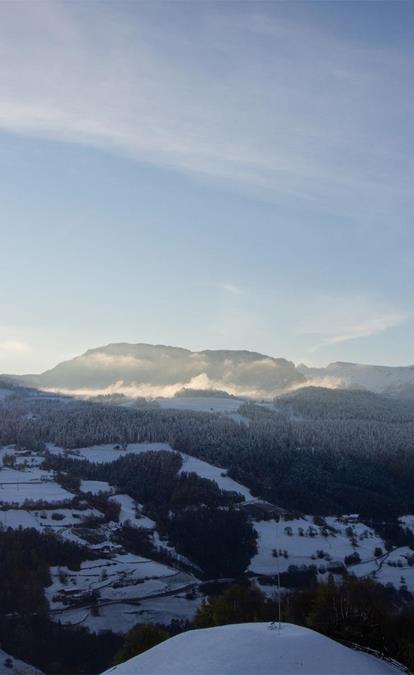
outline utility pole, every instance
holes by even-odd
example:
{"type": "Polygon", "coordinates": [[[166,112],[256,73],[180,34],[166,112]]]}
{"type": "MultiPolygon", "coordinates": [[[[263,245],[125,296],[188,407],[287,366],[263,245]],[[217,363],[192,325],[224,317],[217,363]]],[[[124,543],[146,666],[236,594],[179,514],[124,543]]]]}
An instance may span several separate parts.
{"type": "MultiPolygon", "coordinates": [[[[270,625],[271,630],[278,628],[279,632],[281,629],[281,594],[280,573],[279,556],[279,552],[276,547],[276,566],[277,582],[278,604],[278,615],[277,620],[273,621],[270,625]]],[[[279,540],[279,528],[280,516],[279,514],[275,517],[276,527],[276,545],[279,540]]]]}
{"type": "MultiPolygon", "coordinates": [[[[278,622],[279,632],[281,629],[281,596],[280,575],[280,571],[279,556],[276,558],[277,562],[277,574],[278,596],[278,622]]],[[[277,542],[279,539],[279,527],[280,515],[278,515],[276,522],[276,536],[277,542]]]]}

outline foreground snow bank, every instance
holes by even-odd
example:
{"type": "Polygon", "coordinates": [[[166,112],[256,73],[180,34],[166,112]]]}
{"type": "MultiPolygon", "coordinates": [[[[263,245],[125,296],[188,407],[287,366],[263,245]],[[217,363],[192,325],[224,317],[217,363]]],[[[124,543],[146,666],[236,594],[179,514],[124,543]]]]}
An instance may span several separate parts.
{"type": "Polygon", "coordinates": [[[389,675],[403,672],[396,667],[367,654],[355,651],[309,629],[290,624],[282,624],[281,629],[271,629],[268,623],[245,623],[190,631],[176,636],[132,659],[107,671],[114,675],[215,675],[389,675]]]}

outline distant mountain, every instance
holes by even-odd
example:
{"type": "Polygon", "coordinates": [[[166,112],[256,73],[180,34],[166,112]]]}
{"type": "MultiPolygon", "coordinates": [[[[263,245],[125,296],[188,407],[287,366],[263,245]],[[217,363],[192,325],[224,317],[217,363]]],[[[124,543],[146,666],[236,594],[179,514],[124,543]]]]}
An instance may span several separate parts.
{"type": "Polygon", "coordinates": [[[250,351],[210,350],[195,352],[181,348],[159,345],[118,343],[89,350],[84,354],[63,363],[39,375],[23,376],[14,380],[30,386],[89,395],[101,393],[123,393],[130,396],[173,396],[184,388],[199,390],[220,390],[234,395],[268,398],[305,382],[305,378],[290,361],[274,358],[250,351]]]}
{"type": "Polygon", "coordinates": [[[360,675],[385,675],[404,671],[398,667],[366,653],[349,648],[313,630],[291,624],[282,624],[280,630],[276,626],[272,631],[270,623],[245,623],[188,631],[171,638],[135,657],[107,671],[107,675],[131,675],[142,673],[149,675],[250,675],[348,675],[352,673],[360,675]]]}
{"type": "Polygon", "coordinates": [[[183,348],[160,345],[115,343],[86,351],[81,355],[57,365],[53,368],[37,375],[13,376],[3,376],[8,384],[13,383],[25,386],[87,396],[122,394],[132,398],[147,397],[201,396],[204,392],[210,396],[229,395],[259,399],[269,399],[305,386],[314,386],[332,389],[359,389],[414,401],[414,366],[400,367],[377,366],[340,362],[331,363],[327,367],[313,368],[301,364],[295,367],[294,363],[283,358],[274,358],[260,353],[243,350],[207,350],[195,352],[183,348]]]}
{"type": "Polygon", "coordinates": [[[396,367],[369,365],[341,362],[334,362],[323,368],[310,368],[302,364],[296,368],[309,382],[321,386],[363,389],[378,393],[384,393],[409,397],[414,397],[414,366],[396,367]]]}

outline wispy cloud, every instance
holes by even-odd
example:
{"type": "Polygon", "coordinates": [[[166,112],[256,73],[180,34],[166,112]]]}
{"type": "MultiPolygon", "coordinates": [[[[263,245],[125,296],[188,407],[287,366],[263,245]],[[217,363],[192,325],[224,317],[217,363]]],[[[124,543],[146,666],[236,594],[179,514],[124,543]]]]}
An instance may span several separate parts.
{"type": "Polygon", "coordinates": [[[322,342],[323,345],[333,344],[361,337],[368,337],[376,334],[400,324],[408,318],[408,314],[402,313],[392,313],[368,318],[364,321],[351,325],[346,328],[344,333],[327,337],[322,342]]]}
{"type": "Polygon", "coordinates": [[[411,124],[414,98],[406,85],[410,64],[402,55],[360,47],[310,27],[279,19],[265,5],[241,4],[237,13],[228,5],[195,4],[188,13],[177,11],[177,5],[164,3],[151,13],[145,3],[107,3],[23,2],[0,4],[0,36],[3,70],[0,76],[0,129],[103,147],[152,164],[241,183],[288,199],[292,197],[305,199],[324,209],[359,212],[376,203],[376,212],[390,205],[396,193],[409,200],[412,182],[412,164],[404,133],[411,124]],[[401,94],[404,111],[396,111],[392,101],[401,94]],[[174,7],[177,15],[170,21],[174,7]]]}
{"type": "Polygon", "coordinates": [[[388,329],[396,327],[406,321],[411,316],[408,311],[400,309],[390,309],[376,299],[365,297],[341,296],[324,296],[310,302],[310,309],[315,313],[312,317],[305,320],[300,333],[306,336],[309,342],[314,342],[305,349],[309,354],[326,347],[356,339],[374,336],[388,329]]]}
{"type": "Polygon", "coordinates": [[[219,284],[218,283],[219,288],[224,291],[231,296],[239,296],[243,293],[242,292],[241,288],[235,284],[231,282],[223,282],[219,284]]]}

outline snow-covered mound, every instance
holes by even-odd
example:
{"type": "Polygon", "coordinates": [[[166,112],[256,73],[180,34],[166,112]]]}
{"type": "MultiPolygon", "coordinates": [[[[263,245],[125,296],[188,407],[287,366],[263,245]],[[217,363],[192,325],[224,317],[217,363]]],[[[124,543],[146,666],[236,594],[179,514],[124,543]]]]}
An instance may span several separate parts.
{"type": "Polygon", "coordinates": [[[115,675],[231,675],[384,675],[402,672],[398,667],[367,654],[355,651],[309,629],[290,624],[282,624],[281,629],[272,629],[268,623],[246,623],[189,631],[176,636],[106,672],[115,675]]]}

